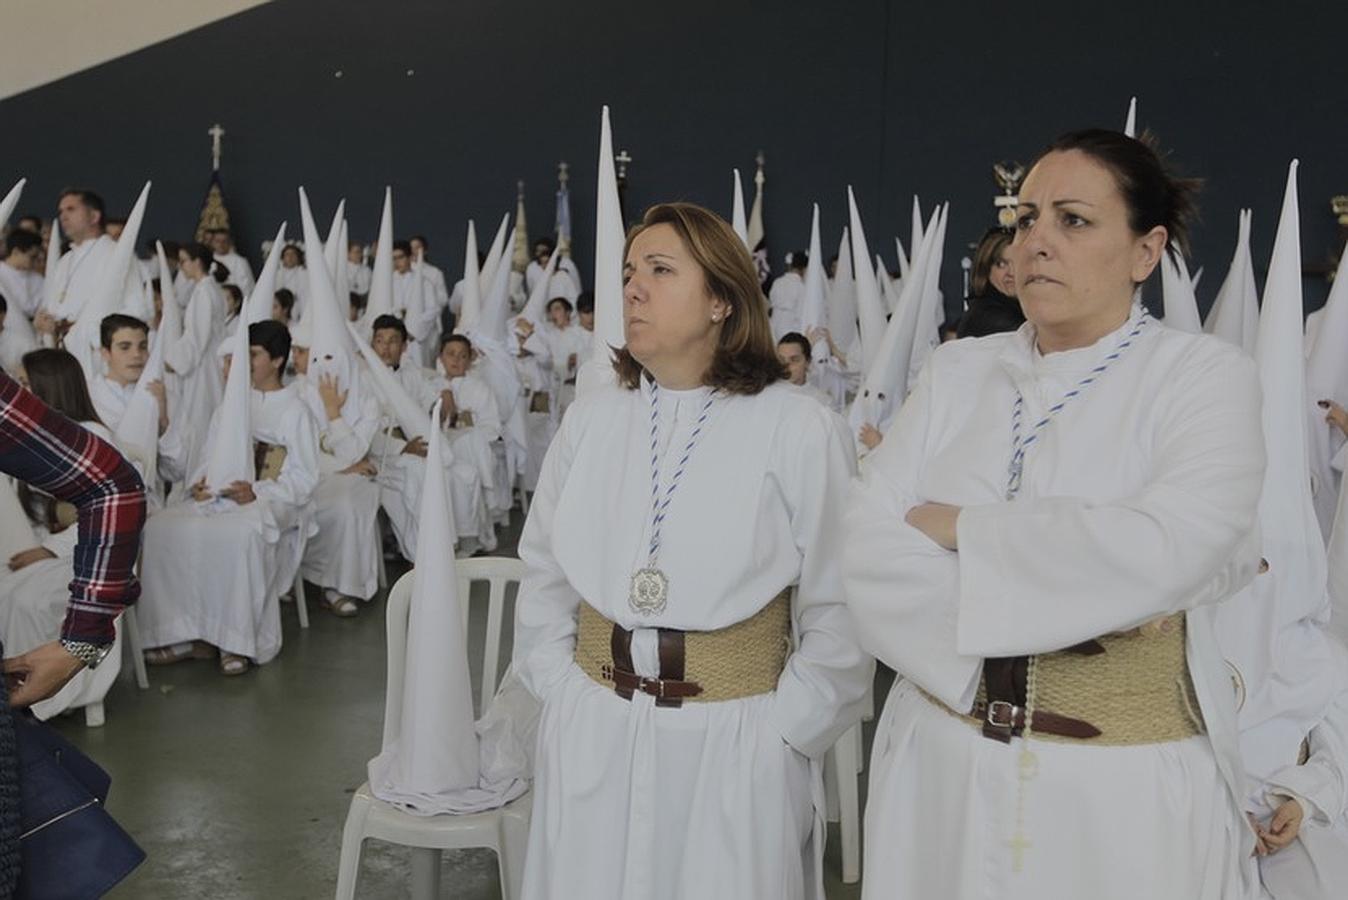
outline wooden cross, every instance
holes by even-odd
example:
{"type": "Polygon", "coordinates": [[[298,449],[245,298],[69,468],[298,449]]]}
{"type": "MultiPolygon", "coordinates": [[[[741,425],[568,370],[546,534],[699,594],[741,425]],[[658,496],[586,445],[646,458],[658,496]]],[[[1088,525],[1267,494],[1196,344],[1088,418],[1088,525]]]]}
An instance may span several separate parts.
{"type": "Polygon", "coordinates": [[[760,188],[765,182],[764,168],[765,162],[765,156],[763,151],[759,150],[755,158],[757,169],[754,180],[756,185],[760,188]]]}
{"type": "Polygon", "coordinates": [[[215,123],[208,131],[208,135],[212,138],[213,171],[219,171],[222,152],[222,139],[226,132],[219,123],[215,123]]]}
{"type": "Polygon", "coordinates": [[[633,160],[626,149],[622,149],[615,157],[615,162],[617,166],[616,178],[621,181],[626,180],[627,172],[627,167],[633,160]]]}
{"type": "Polygon", "coordinates": [[[558,165],[558,180],[560,185],[564,188],[569,180],[569,164],[562,160],[558,165]]]}

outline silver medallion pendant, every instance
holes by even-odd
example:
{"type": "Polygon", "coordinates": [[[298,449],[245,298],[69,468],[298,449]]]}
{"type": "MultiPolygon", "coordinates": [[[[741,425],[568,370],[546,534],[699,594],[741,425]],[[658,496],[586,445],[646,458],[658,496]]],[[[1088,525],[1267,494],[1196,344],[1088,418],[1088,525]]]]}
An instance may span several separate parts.
{"type": "Polygon", "coordinates": [[[643,567],[632,575],[629,603],[634,612],[644,615],[654,615],[663,612],[667,603],[669,581],[667,577],[660,569],[652,567],[643,567]]]}

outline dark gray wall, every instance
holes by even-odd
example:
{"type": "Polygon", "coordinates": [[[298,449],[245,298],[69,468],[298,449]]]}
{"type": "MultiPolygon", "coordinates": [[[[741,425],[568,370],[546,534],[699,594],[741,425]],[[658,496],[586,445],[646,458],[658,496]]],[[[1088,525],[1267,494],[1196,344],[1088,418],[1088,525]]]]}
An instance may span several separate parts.
{"type": "MultiPolygon", "coordinates": [[[[739,165],[750,189],[755,151],[767,154],[766,226],[774,258],[807,242],[810,201],[822,203],[826,251],[832,253],[845,218],[844,187],[854,184],[872,245],[893,262],[892,235],[907,237],[910,196],[951,201],[946,294],[957,297],[960,248],[993,221],[991,163],[1000,158],[1028,159],[1058,132],[1088,125],[1121,126],[1129,95],[1140,95],[1140,123],[1156,131],[1182,171],[1207,178],[1194,256],[1208,271],[1198,293],[1206,307],[1226,271],[1240,206],[1253,206],[1256,266],[1266,264],[1288,160],[1300,157],[1304,255],[1310,263],[1328,255],[1335,235],[1327,198],[1348,191],[1346,60],[1336,38],[1348,31],[1348,3],[1282,3],[1273,8],[1245,0],[1213,6],[1144,0],[1108,6],[1056,0],[1034,4],[907,2],[901,0],[642,3],[588,0],[565,3],[475,0],[367,3],[281,0],[0,103],[0,181],[30,177],[22,208],[49,213],[63,184],[88,184],[103,192],[114,212],[126,210],[144,178],[155,179],[146,233],[177,237],[192,230],[209,173],[208,127],[217,120],[227,129],[223,178],[237,232],[254,249],[284,217],[298,226],[294,187],[307,186],[323,228],[338,198],[345,195],[354,238],[373,239],[383,184],[394,188],[397,231],[430,235],[433,258],[451,272],[461,267],[463,221],[471,215],[487,233],[513,202],[516,178],[526,179],[532,233],[551,229],[556,161],[570,161],[577,257],[588,277],[599,106],[611,104],[616,145],[632,153],[629,215],[658,199],[689,198],[729,213],[729,169],[739,165]]],[[[1308,279],[1308,307],[1320,304],[1324,287],[1308,279]]]]}

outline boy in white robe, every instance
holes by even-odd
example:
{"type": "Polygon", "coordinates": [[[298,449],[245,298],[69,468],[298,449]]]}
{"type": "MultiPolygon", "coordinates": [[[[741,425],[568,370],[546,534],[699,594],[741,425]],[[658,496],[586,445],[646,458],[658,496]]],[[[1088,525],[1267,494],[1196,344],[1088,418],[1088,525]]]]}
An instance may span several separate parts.
{"type": "MultiPolygon", "coordinates": [[[[448,447],[456,459],[471,465],[477,472],[489,510],[496,512],[491,499],[497,495],[498,465],[494,448],[504,435],[495,397],[489,385],[471,370],[473,351],[471,343],[465,336],[452,334],[443,339],[439,359],[445,377],[439,384],[444,402],[442,409],[448,447]]],[[[483,516],[475,536],[460,528],[460,550],[462,555],[469,555],[477,549],[493,550],[497,546],[492,516],[483,516]]]]}
{"type": "MultiPolygon", "coordinates": [[[[149,331],[147,325],[134,317],[114,314],[104,318],[100,326],[101,355],[106,373],[89,381],[89,391],[100,419],[114,435],[134,395],[137,383],[149,357],[149,331]]],[[[163,481],[178,482],[186,476],[187,448],[180,428],[173,427],[170,415],[170,401],[164,381],[153,381],[148,388],[159,404],[159,434],[155,484],[146,483],[147,500],[152,510],[162,508],[165,500],[163,481]]],[[[145,472],[140,460],[127,456],[144,478],[145,472]]],[[[118,447],[126,456],[128,448],[118,447]]]]}
{"type": "Polygon", "coordinates": [[[350,242],[348,246],[347,259],[347,274],[350,291],[357,294],[365,295],[369,293],[372,279],[372,270],[365,264],[363,246],[358,242],[350,242]]]}
{"type": "MultiPolygon", "coordinates": [[[[280,383],[290,349],[290,337],[283,325],[267,319],[249,327],[251,365],[250,424],[256,458],[275,460],[277,447],[285,452],[275,475],[259,465],[259,480],[235,482],[214,497],[206,486],[207,462],[200,462],[192,477],[191,497],[162,511],[147,523],[144,540],[140,624],[148,662],[159,664],[212,655],[218,647],[222,674],[233,675],[273,659],[282,647],[278,596],[292,585],[298,562],[306,509],[318,480],[317,427],[297,388],[280,383]]],[[[221,407],[211,419],[206,446],[214,446],[218,432],[231,426],[221,407]]]]}
{"type": "MultiPolygon", "coordinates": [[[[324,588],[324,606],[340,617],[355,616],[359,608],[353,599],[369,600],[377,592],[379,540],[377,518],[381,490],[374,479],[377,471],[369,456],[371,442],[379,424],[379,406],[371,386],[362,383],[357,391],[341,391],[334,377],[326,372],[313,379],[309,377],[310,353],[308,327],[294,330],[293,357],[297,376],[293,384],[319,425],[318,444],[319,481],[313,495],[313,510],[317,533],[308,540],[300,569],[307,580],[324,588]]],[[[363,378],[353,365],[348,370],[354,378],[363,378]]]]}
{"type": "Polygon", "coordinates": [[[308,293],[308,275],[300,248],[293,245],[288,245],[282,249],[281,264],[276,273],[276,289],[289,289],[295,298],[291,313],[292,320],[297,321],[302,320],[308,293]]]}
{"type": "MultiPolygon", "coordinates": [[[[514,346],[516,370],[525,399],[521,400],[524,423],[525,449],[520,478],[520,488],[529,493],[536,489],[543,458],[560,421],[558,387],[561,382],[555,377],[552,347],[542,327],[536,327],[527,318],[521,317],[515,322],[514,346]]],[[[505,510],[509,509],[511,500],[508,490],[502,499],[505,510]]]]}
{"type": "Polygon", "coordinates": [[[10,233],[5,239],[5,257],[0,262],[0,292],[10,304],[11,311],[17,310],[30,319],[35,315],[41,303],[43,279],[34,269],[38,257],[42,249],[41,237],[26,231],[17,230],[10,233]]]}
{"type": "Polygon", "coordinates": [[[580,325],[572,316],[572,305],[565,297],[554,297],[547,303],[547,314],[550,326],[541,328],[544,340],[548,343],[553,372],[557,381],[557,394],[559,414],[564,413],[574,400],[577,373],[592,351],[593,333],[580,325]]]}
{"type": "MultiPolygon", "coordinates": [[[[380,428],[372,441],[371,458],[378,471],[382,507],[388,516],[404,558],[415,563],[421,490],[427,449],[425,439],[418,437],[407,440],[390,409],[383,409],[380,428]]],[[[428,413],[442,392],[432,379],[406,355],[407,328],[397,316],[383,315],[374,320],[372,347],[416,405],[428,413]]],[[[481,480],[473,466],[456,458],[447,446],[444,456],[447,467],[452,505],[457,533],[455,539],[479,533],[486,511],[481,480]]]]}
{"type": "Polygon", "coordinates": [[[789,382],[794,385],[803,393],[819,402],[827,408],[833,409],[833,398],[810,382],[811,366],[810,345],[808,340],[798,332],[788,332],[777,342],[777,356],[787,371],[789,382]]]}
{"type": "Polygon", "coordinates": [[[393,247],[393,309],[403,320],[409,336],[406,352],[419,369],[430,363],[428,352],[433,353],[438,340],[439,310],[435,305],[431,287],[420,264],[414,265],[411,244],[406,241],[395,241],[393,247]]]}

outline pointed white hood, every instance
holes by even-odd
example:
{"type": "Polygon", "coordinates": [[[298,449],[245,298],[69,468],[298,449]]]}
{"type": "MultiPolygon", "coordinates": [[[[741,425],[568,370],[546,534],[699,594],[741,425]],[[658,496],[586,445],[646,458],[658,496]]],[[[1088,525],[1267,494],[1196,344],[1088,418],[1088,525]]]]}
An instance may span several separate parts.
{"type": "Polygon", "coordinates": [[[17,205],[26,184],[26,178],[20,178],[0,202],[0,229],[4,228],[17,205]]]}
{"type": "Polygon", "coordinates": [[[905,397],[932,353],[940,343],[940,326],[944,317],[939,281],[948,218],[949,204],[945,202],[933,212],[933,224],[923,233],[927,236],[920,289],[920,300],[912,339],[912,343],[903,391],[900,397],[905,397]]]}
{"type": "Polygon", "coordinates": [[[734,168],[733,174],[732,223],[732,228],[736,234],[752,253],[752,248],[748,242],[748,229],[746,217],[744,196],[739,168],[734,168]]]}
{"type": "Polygon", "coordinates": [[[1163,254],[1161,262],[1164,315],[1163,322],[1169,327],[1196,334],[1202,332],[1202,325],[1192,282],[1182,252],[1177,245],[1171,243],[1169,252],[1163,254]]]}
{"type": "Polygon", "coordinates": [[[594,293],[595,305],[594,351],[578,374],[577,392],[580,396],[597,386],[617,381],[612,368],[612,349],[624,346],[622,267],[625,240],[613,158],[612,137],[608,106],[603,106],[601,113],[601,129],[598,158],[594,293]]]}
{"type": "Polygon", "coordinates": [[[895,241],[900,272],[900,279],[902,280],[908,277],[910,269],[910,261],[900,237],[896,236],[895,241]]]}
{"type": "MultiPolygon", "coordinates": [[[[387,710],[381,753],[368,764],[368,777],[372,792],[380,799],[417,814],[470,813],[500,806],[522,793],[526,784],[513,778],[495,784],[484,780],[473,706],[464,609],[453,554],[445,551],[453,544],[454,528],[444,467],[440,429],[433,429],[429,438],[420,511],[416,567],[412,570],[413,586],[409,605],[403,670],[389,675],[401,682],[401,705],[387,710]]],[[[440,405],[438,400],[431,414],[438,418],[440,405]]]]}
{"type": "Polygon", "coordinates": [[[482,312],[482,295],[476,234],[474,222],[470,219],[468,223],[464,261],[463,290],[464,294],[460,311],[455,324],[455,333],[464,334],[476,327],[482,312]]]}
{"type": "Polygon", "coordinates": [[[856,285],[856,294],[862,355],[862,371],[870,371],[878,356],[886,325],[885,311],[873,269],[863,226],[851,186],[847,190],[851,233],[852,267],[856,285]]]}
{"type": "MultiPolygon", "coordinates": [[[[362,403],[363,380],[358,375],[355,344],[347,327],[347,320],[341,313],[328,272],[321,266],[310,266],[307,271],[308,285],[308,303],[304,318],[293,341],[309,350],[308,378],[314,384],[324,374],[334,376],[339,388],[348,394],[342,408],[360,410],[362,403]]],[[[301,187],[300,192],[301,217],[306,256],[321,250],[318,233],[306,195],[301,187]]]]}
{"type": "Polygon", "coordinates": [[[1238,219],[1238,238],[1230,267],[1204,324],[1205,331],[1239,346],[1253,355],[1258,324],[1259,312],[1250,246],[1251,210],[1241,210],[1238,219]]]}
{"type": "Polygon", "coordinates": [[[487,294],[494,280],[497,268],[504,258],[506,238],[509,232],[509,222],[510,216],[507,212],[502,218],[481,270],[479,284],[479,288],[483,296],[487,294]]]}
{"type": "Polygon", "coordinates": [[[1132,138],[1136,138],[1136,123],[1137,99],[1134,95],[1130,100],[1123,133],[1128,137],[1132,138]]]}
{"type": "MultiPolygon", "coordinates": [[[[1310,445],[1315,502],[1323,533],[1328,534],[1338,505],[1337,494],[1342,475],[1344,437],[1338,429],[1325,421],[1324,411],[1314,404],[1320,400],[1330,400],[1348,407],[1348,354],[1343,351],[1348,345],[1348,252],[1341,259],[1328,297],[1320,315],[1320,323],[1306,363],[1307,374],[1310,445]]],[[[1343,615],[1348,616],[1348,597],[1344,597],[1343,615]]],[[[1343,530],[1348,537],[1348,526],[1339,526],[1336,531],[1343,530]]]]}
{"type": "MultiPolygon", "coordinates": [[[[206,487],[213,492],[218,492],[236,481],[253,482],[255,478],[253,444],[251,430],[251,367],[248,323],[241,318],[233,335],[226,340],[230,348],[231,363],[220,406],[217,411],[217,420],[212,443],[204,449],[208,456],[206,487]]],[[[206,360],[201,364],[215,364],[215,360],[206,360]]]]}
{"type": "Polygon", "coordinates": [[[822,257],[819,219],[820,215],[818,204],[813,204],[811,232],[801,305],[801,324],[802,332],[807,334],[813,329],[827,326],[827,285],[822,257]]]}
{"type": "MultiPolygon", "coordinates": [[[[918,253],[918,248],[922,241],[924,234],[922,216],[919,197],[914,194],[911,210],[911,230],[909,246],[914,257],[918,253]]],[[[910,256],[910,266],[913,260],[910,256]]]]}
{"type": "Polygon", "coordinates": [[[536,325],[541,324],[546,316],[546,306],[549,300],[549,284],[556,271],[561,250],[555,248],[550,256],[541,276],[537,279],[534,287],[518,318],[524,318],[536,325]]]}
{"type": "Polygon", "coordinates": [[[386,187],[371,277],[371,281],[364,318],[371,324],[378,316],[393,313],[393,264],[392,259],[394,235],[391,187],[386,187]]]}
{"type": "MultiPolygon", "coordinates": [[[[858,308],[855,284],[852,272],[852,259],[849,228],[844,227],[840,241],[834,278],[829,291],[828,310],[828,324],[835,343],[846,355],[859,351],[859,347],[858,308]]],[[[848,368],[855,371],[864,371],[861,359],[848,355],[848,368]]]]}
{"type": "MultiPolygon", "coordinates": [[[[276,287],[277,272],[284,243],[286,223],[282,222],[271,245],[268,256],[251,292],[244,305],[241,323],[251,324],[271,318],[272,309],[276,287]]],[[[301,187],[300,192],[302,206],[307,203],[301,187]]],[[[321,268],[313,266],[308,269],[321,268]]]]}
{"type": "Polygon", "coordinates": [[[340,264],[345,261],[345,249],[341,241],[341,228],[344,221],[345,207],[345,198],[342,198],[339,202],[330,225],[326,240],[321,245],[323,256],[331,279],[335,282],[337,270],[340,264]]]}
{"type": "MultiPolygon", "coordinates": [[[[50,231],[46,254],[43,289],[44,305],[52,308],[59,299],[60,287],[57,282],[56,273],[61,254],[62,235],[58,217],[53,217],[50,223],[50,231]]],[[[165,296],[171,296],[171,292],[165,296]]]]}

